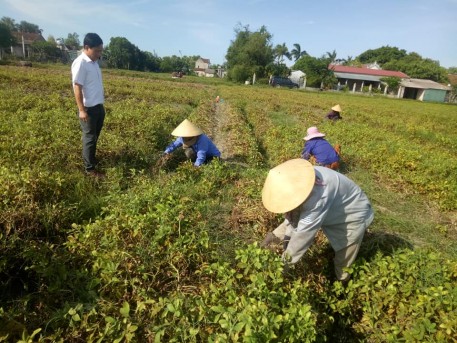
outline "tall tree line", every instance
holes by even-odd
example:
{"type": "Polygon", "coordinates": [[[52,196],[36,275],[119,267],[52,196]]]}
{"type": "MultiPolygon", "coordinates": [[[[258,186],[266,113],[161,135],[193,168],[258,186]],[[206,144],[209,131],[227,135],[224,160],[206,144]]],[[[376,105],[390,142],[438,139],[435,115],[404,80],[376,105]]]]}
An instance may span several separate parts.
{"type": "Polygon", "coordinates": [[[339,64],[354,66],[376,62],[385,70],[401,71],[413,78],[428,79],[443,83],[448,82],[448,76],[456,67],[447,69],[440,66],[439,62],[428,58],[424,58],[417,53],[404,50],[396,47],[384,46],[380,48],[366,51],[356,57],[338,58],[336,50],[326,53],[319,57],[310,56],[298,43],[293,44],[293,49],[289,51],[285,43],[279,44],[273,47],[272,36],[264,25],[258,31],[251,31],[249,27],[238,24],[235,28],[235,39],[231,41],[226,56],[229,78],[234,81],[243,82],[250,79],[254,73],[259,77],[266,77],[270,75],[286,76],[290,73],[290,69],[301,70],[307,74],[307,84],[314,87],[331,86],[336,80],[332,71],[328,69],[330,64],[339,64]],[[285,59],[294,60],[293,68],[288,68],[284,63],[285,59]]]}
{"type": "MultiPolygon", "coordinates": [[[[440,66],[439,62],[428,58],[424,58],[417,53],[394,47],[386,46],[368,50],[356,57],[338,58],[335,50],[328,52],[320,57],[311,56],[297,43],[293,44],[293,49],[289,51],[285,43],[273,46],[272,35],[265,26],[261,26],[259,30],[253,31],[246,25],[238,24],[235,28],[235,38],[231,41],[226,54],[226,64],[229,79],[238,82],[243,82],[250,79],[255,75],[259,78],[266,78],[272,75],[287,76],[290,72],[290,68],[286,66],[285,60],[295,60],[292,69],[301,70],[307,74],[307,84],[311,86],[319,86],[334,83],[334,78],[328,69],[328,65],[334,63],[355,66],[376,62],[385,70],[401,71],[414,78],[428,79],[443,83],[448,81],[447,73],[454,71],[455,67],[448,69],[440,66]]],[[[161,58],[154,53],[143,51],[123,37],[113,37],[105,47],[104,59],[109,67],[130,70],[165,72],[181,71],[187,73],[193,69],[195,62],[200,56],[169,56],[161,58]]],[[[60,54],[55,45],[64,45],[73,51],[81,48],[81,43],[77,33],[69,33],[67,37],[55,39],[51,35],[46,42],[38,42],[33,44],[35,58],[42,60],[57,60],[60,54]]],[[[7,48],[17,43],[11,32],[37,33],[41,34],[43,30],[38,25],[24,21],[17,23],[13,18],[3,17],[0,21],[0,50],[7,48]]]]}

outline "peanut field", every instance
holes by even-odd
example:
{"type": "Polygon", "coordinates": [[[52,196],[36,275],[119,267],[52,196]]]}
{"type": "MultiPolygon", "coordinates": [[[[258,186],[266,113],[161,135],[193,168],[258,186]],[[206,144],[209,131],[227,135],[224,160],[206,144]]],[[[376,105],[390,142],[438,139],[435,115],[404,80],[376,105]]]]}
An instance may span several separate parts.
{"type": "Polygon", "coordinates": [[[81,153],[81,134],[72,90],[70,66],[38,65],[31,67],[0,66],[0,342],[457,342],[457,106],[346,93],[278,89],[260,85],[236,85],[223,80],[188,76],[173,80],[170,75],[103,69],[107,115],[96,153],[107,178],[97,180],[84,175],[81,153]],[[304,258],[290,270],[284,271],[280,252],[259,248],[260,241],[283,220],[262,207],[261,190],[269,169],[289,159],[299,158],[308,126],[318,126],[331,144],[342,144],[342,172],[361,186],[373,204],[376,218],[367,232],[347,286],[333,279],[333,252],[324,235],[319,234],[304,258]],[[220,147],[223,159],[195,169],[180,150],[171,159],[162,164],[159,155],[174,138],[169,134],[186,117],[197,125],[220,147]],[[323,119],[334,104],[341,104],[343,120],[334,123],[323,119]]]}

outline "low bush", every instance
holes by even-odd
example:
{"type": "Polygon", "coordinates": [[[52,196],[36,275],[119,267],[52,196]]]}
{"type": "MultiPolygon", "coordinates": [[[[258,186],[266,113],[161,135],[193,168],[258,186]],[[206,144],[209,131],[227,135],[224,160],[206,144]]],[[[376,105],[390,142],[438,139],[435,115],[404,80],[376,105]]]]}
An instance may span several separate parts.
{"type": "Polygon", "coordinates": [[[333,294],[329,299],[329,305],[334,311],[345,318],[352,326],[355,332],[363,334],[371,342],[451,342],[457,340],[457,262],[445,259],[437,253],[427,253],[423,251],[399,250],[389,257],[378,253],[371,262],[359,262],[351,268],[352,279],[346,287],[342,286],[340,282],[336,282],[332,289],[333,294]]]}

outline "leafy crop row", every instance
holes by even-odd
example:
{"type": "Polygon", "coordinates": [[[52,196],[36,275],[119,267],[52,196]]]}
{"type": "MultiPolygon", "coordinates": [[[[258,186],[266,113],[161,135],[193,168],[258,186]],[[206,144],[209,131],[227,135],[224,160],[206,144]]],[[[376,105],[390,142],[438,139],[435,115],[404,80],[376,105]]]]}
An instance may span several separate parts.
{"type": "Polygon", "coordinates": [[[102,182],[85,177],[81,165],[81,139],[71,91],[68,68],[54,67],[27,68],[3,67],[0,71],[0,197],[0,341],[30,342],[334,342],[451,342],[457,339],[455,232],[455,157],[451,155],[457,124],[441,122],[452,106],[324,93],[315,93],[229,85],[222,82],[186,78],[174,80],[159,75],[109,70],[104,72],[107,100],[107,119],[100,139],[99,158],[107,176],[102,182]],[[365,238],[360,255],[351,270],[352,280],[345,286],[332,280],[332,249],[320,233],[315,244],[296,267],[284,272],[278,253],[259,248],[258,243],[282,218],[267,212],[261,204],[260,193],[268,168],[300,153],[307,126],[318,125],[332,143],[343,144],[344,171],[361,184],[375,206],[376,219],[365,238]],[[227,158],[196,169],[177,151],[165,165],[158,165],[158,155],[171,140],[170,131],[186,117],[193,121],[215,140],[227,158]],[[343,106],[343,120],[334,124],[322,121],[327,109],[336,102],[343,106]],[[213,101],[218,94],[224,100],[217,104],[213,101]]]}

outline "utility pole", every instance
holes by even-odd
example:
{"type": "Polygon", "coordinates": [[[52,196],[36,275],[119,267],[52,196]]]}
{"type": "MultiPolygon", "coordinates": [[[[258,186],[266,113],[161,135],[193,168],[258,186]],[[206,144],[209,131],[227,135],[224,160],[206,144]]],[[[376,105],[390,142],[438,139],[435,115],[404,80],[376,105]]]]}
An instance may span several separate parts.
{"type": "Polygon", "coordinates": [[[25,45],[24,38],[24,34],[23,30],[21,30],[22,42],[23,57],[26,58],[25,51],[25,45]]]}

